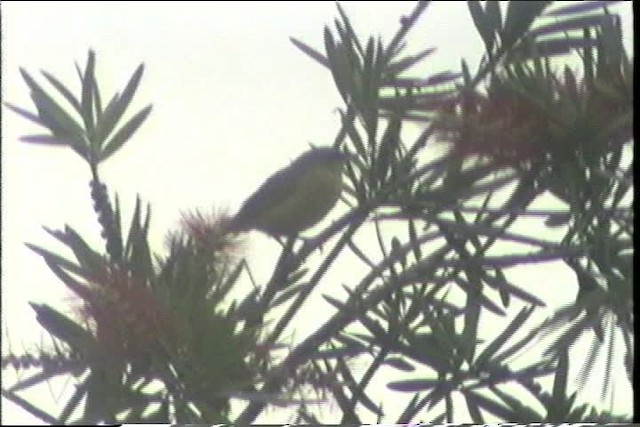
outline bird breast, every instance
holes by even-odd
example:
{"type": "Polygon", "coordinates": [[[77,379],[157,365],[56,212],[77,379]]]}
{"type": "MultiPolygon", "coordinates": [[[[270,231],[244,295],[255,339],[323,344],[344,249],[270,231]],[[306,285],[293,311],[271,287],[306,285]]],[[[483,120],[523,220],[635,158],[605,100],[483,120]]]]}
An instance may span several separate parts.
{"type": "Polygon", "coordinates": [[[337,162],[335,164],[313,167],[303,173],[293,191],[275,208],[262,217],[258,227],[271,234],[278,235],[291,235],[314,225],[325,217],[328,212],[332,209],[339,198],[342,190],[342,162],[337,162]]]}

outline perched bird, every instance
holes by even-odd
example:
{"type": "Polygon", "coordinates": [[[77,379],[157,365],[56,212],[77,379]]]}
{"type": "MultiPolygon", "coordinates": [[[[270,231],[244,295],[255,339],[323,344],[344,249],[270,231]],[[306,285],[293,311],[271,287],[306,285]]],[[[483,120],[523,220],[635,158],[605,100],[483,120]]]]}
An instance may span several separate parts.
{"type": "Polygon", "coordinates": [[[334,207],[342,191],[342,167],[348,159],[347,155],[331,147],[312,148],[312,149],[302,154],[288,166],[280,170],[266,180],[251,197],[246,200],[238,212],[229,222],[228,231],[233,232],[247,231],[253,229],[259,230],[273,236],[293,236],[319,222],[334,207]]]}

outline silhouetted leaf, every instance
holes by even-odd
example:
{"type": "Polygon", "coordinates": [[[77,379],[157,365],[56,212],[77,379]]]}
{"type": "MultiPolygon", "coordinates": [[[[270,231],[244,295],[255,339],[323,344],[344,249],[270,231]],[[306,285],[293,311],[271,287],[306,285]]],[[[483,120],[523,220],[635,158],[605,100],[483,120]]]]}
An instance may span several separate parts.
{"type": "MultiPolygon", "coordinates": [[[[108,104],[96,126],[96,134],[102,142],[108,135],[112,133],[128,108],[140,82],[144,71],[144,64],[139,65],[122,92],[121,96],[115,95],[108,104]]],[[[137,114],[142,115],[145,110],[150,109],[150,105],[137,114]]],[[[103,154],[103,159],[108,157],[103,154]]],[[[133,119],[128,122],[132,123],[133,119]]],[[[112,137],[111,141],[115,140],[112,137]]]]}
{"type": "Polygon", "coordinates": [[[517,330],[521,328],[533,311],[535,307],[531,306],[529,307],[525,307],[519,312],[505,329],[489,344],[485,348],[477,358],[475,363],[479,366],[482,366],[495,355],[499,350],[514,334],[517,330]]]}
{"type": "Polygon", "coordinates": [[[297,47],[313,59],[315,60],[325,67],[329,68],[329,62],[327,58],[323,55],[311,47],[295,38],[290,37],[290,41],[297,47]]]}
{"type": "Polygon", "coordinates": [[[29,303],[32,308],[36,313],[36,318],[39,324],[53,336],[70,346],[72,349],[84,352],[92,346],[94,342],[93,336],[86,330],[66,316],[62,314],[45,304],[41,304],[29,303]]]}
{"type": "Polygon", "coordinates": [[[81,109],[79,101],[71,91],[55,77],[49,73],[43,70],[41,72],[44,76],[61,94],[74,108],[80,114],[81,109]]]}
{"type": "Polygon", "coordinates": [[[411,372],[415,371],[415,367],[411,364],[406,361],[402,358],[398,357],[389,357],[384,360],[383,364],[391,366],[394,368],[406,372],[411,372]]]}
{"type": "Polygon", "coordinates": [[[491,51],[494,44],[495,34],[491,21],[487,17],[479,0],[468,0],[467,5],[475,26],[479,33],[485,45],[487,53],[491,51]]]}
{"type": "Polygon", "coordinates": [[[569,212],[560,212],[556,214],[552,214],[548,216],[544,223],[548,227],[556,227],[566,225],[571,219],[573,215],[569,212]]]}
{"type": "Polygon", "coordinates": [[[541,15],[544,9],[552,3],[551,1],[508,1],[507,10],[502,37],[503,47],[508,48],[516,41],[522,37],[529,29],[534,20],[541,15]]]}
{"type": "Polygon", "coordinates": [[[95,77],[94,73],[95,67],[95,53],[90,50],[82,81],[81,115],[82,114],[85,127],[89,135],[93,134],[95,125],[94,116],[94,98],[93,100],[95,81],[95,77]]]}
{"type": "Polygon", "coordinates": [[[592,16],[579,17],[551,23],[539,26],[529,32],[529,36],[536,37],[557,33],[561,33],[576,30],[581,30],[586,27],[600,26],[606,20],[608,20],[612,18],[602,15],[598,15],[592,16]]]}
{"type": "Polygon", "coordinates": [[[423,59],[435,52],[436,48],[428,48],[417,54],[409,56],[401,60],[392,63],[388,65],[386,69],[388,74],[391,76],[395,76],[405,71],[423,59]]]}
{"type": "MultiPolygon", "coordinates": [[[[615,0],[611,1],[595,1],[577,2],[577,4],[573,4],[555,9],[548,10],[545,14],[547,16],[575,15],[596,9],[607,7],[619,2],[621,0],[615,0]]],[[[556,4],[562,4],[560,1],[556,4]]]]}
{"type": "Polygon", "coordinates": [[[507,407],[502,404],[481,395],[471,390],[462,389],[461,391],[467,401],[479,408],[483,409],[489,412],[503,420],[513,420],[513,412],[507,407]]]}
{"type": "Polygon", "coordinates": [[[45,145],[54,146],[65,146],[70,144],[68,139],[63,139],[50,135],[26,135],[28,136],[23,136],[19,138],[20,141],[28,143],[45,145]]]}
{"type": "Polygon", "coordinates": [[[152,107],[151,104],[139,112],[117,131],[106,145],[101,154],[101,161],[105,160],[117,151],[133,134],[141,125],[147,117],[151,111],[152,107]]]}
{"type": "Polygon", "coordinates": [[[387,383],[387,387],[391,389],[396,391],[407,392],[417,392],[429,390],[441,383],[441,380],[404,380],[402,381],[395,381],[387,383]]]}

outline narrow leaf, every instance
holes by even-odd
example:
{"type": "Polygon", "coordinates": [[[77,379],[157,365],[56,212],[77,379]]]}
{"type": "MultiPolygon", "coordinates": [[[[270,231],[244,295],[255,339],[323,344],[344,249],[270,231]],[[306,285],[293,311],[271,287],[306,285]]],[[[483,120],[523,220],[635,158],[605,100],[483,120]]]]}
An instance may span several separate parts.
{"type": "Polygon", "coordinates": [[[564,401],[566,399],[567,383],[569,367],[569,361],[568,350],[566,349],[559,353],[558,368],[557,366],[556,374],[554,380],[553,389],[552,393],[553,401],[558,402],[564,401]]]}
{"type": "Polygon", "coordinates": [[[33,251],[47,260],[75,274],[82,275],[85,273],[84,269],[78,265],[52,252],[35,245],[29,243],[25,243],[26,246],[33,251]]]}
{"type": "Polygon", "coordinates": [[[56,418],[43,411],[26,400],[9,391],[2,388],[2,396],[15,404],[21,408],[35,417],[41,420],[47,424],[54,425],[59,422],[56,418]]]}
{"type": "Polygon", "coordinates": [[[503,48],[509,48],[528,31],[533,22],[552,1],[537,1],[512,1],[508,2],[507,11],[504,28],[502,35],[503,48]]]}
{"type": "MultiPolygon", "coordinates": [[[[98,126],[100,130],[99,134],[101,138],[106,138],[114,129],[123,116],[129,106],[144,73],[144,65],[141,63],[133,74],[123,91],[121,96],[115,95],[105,110],[104,114],[98,126]]],[[[107,157],[103,157],[103,160],[107,157]]]]}
{"type": "Polygon", "coordinates": [[[518,313],[507,327],[488,345],[485,348],[477,358],[476,363],[478,366],[482,366],[495,355],[504,344],[513,336],[515,332],[521,328],[533,311],[535,307],[531,306],[529,307],[525,307],[518,313]]]}
{"type": "Polygon", "coordinates": [[[25,118],[35,123],[44,127],[48,127],[46,123],[41,120],[39,116],[5,101],[5,106],[16,113],[25,118]]]}
{"type": "Polygon", "coordinates": [[[74,108],[79,114],[81,111],[80,103],[73,93],[65,86],[55,77],[51,74],[43,70],[41,72],[44,76],[61,94],[74,108]]]}
{"type": "Polygon", "coordinates": [[[498,403],[475,392],[470,390],[461,390],[466,400],[476,406],[489,412],[505,421],[514,419],[513,416],[513,412],[502,404],[498,403]]]}
{"type": "Polygon", "coordinates": [[[428,380],[411,380],[395,381],[387,383],[387,387],[392,390],[404,392],[418,392],[432,389],[436,386],[441,383],[441,380],[434,379],[432,380],[426,379],[428,380]]]}
{"type": "Polygon", "coordinates": [[[485,16],[485,12],[482,8],[482,6],[478,0],[468,0],[467,5],[475,26],[485,45],[487,53],[491,52],[494,40],[494,33],[490,22],[485,16]]]}
{"type": "Polygon", "coordinates": [[[45,227],[45,230],[71,248],[80,264],[85,270],[85,274],[94,274],[101,273],[104,266],[103,260],[101,256],[90,248],[90,247],[78,233],[67,225],[64,232],[54,231],[45,227]]]}
{"type": "Polygon", "coordinates": [[[82,81],[81,113],[84,123],[89,135],[92,135],[94,131],[94,117],[93,113],[94,101],[93,99],[95,80],[94,70],[95,66],[95,53],[90,49],[84,75],[82,81]]]}
{"type": "Polygon", "coordinates": [[[51,135],[28,135],[26,136],[19,137],[19,141],[28,143],[45,145],[54,146],[67,146],[71,144],[68,139],[59,138],[51,135]]]}
{"type": "Polygon", "coordinates": [[[290,41],[297,47],[302,51],[325,67],[329,68],[329,60],[324,56],[320,53],[306,44],[290,36],[290,41]]]}
{"type": "Polygon", "coordinates": [[[108,136],[112,133],[120,117],[118,116],[119,100],[120,95],[117,92],[110,100],[104,110],[103,114],[98,118],[96,126],[96,139],[102,143],[106,140],[108,136]]]}
{"type": "Polygon", "coordinates": [[[118,150],[133,134],[141,125],[147,117],[151,111],[152,107],[153,106],[149,105],[135,115],[121,128],[117,132],[106,145],[103,151],[102,151],[100,160],[104,161],[118,150]]]}
{"type": "Polygon", "coordinates": [[[69,114],[56,103],[24,69],[20,69],[23,78],[31,90],[31,96],[35,103],[39,113],[39,117],[56,136],[68,136],[76,143],[83,141],[84,131],[69,114]]]}
{"type": "Polygon", "coordinates": [[[549,11],[544,14],[547,16],[575,15],[579,14],[596,9],[608,7],[614,4],[619,2],[621,0],[611,0],[607,1],[592,1],[578,2],[578,4],[573,4],[555,9],[549,11]]]}
{"type": "Polygon", "coordinates": [[[403,72],[411,67],[423,59],[435,52],[436,48],[429,48],[415,55],[409,56],[403,59],[393,63],[389,64],[387,70],[391,76],[395,76],[403,72]]]}
{"type": "Polygon", "coordinates": [[[593,16],[580,17],[572,19],[568,19],[563,21],[546,24],[535,28],[529,32],[529,36],[537,37],[550,34],[567,32],[573,30],[581,30],[586,27],[591,27],[601,25],[608,17],[601,15],[593,16]]]}
{"type": "Polygon", "coordinates": [[[29,303],[32,308],[36,313],[36,320],[53,336],[64,342],[73,349],[80,351],[86,351],[89,345],[93,342],[93,338],[91,334],[71,319],[55,310],[46,304],[41,304],[29,303]]]}
{"type": "Polygon", "coordinates": [[[388,365],[396,369],[400,370],[404,372],[411,372],[415,371],[415,367],[404,359],[399,357],[389,357],[384,360],[383,364],[388,365]]]}

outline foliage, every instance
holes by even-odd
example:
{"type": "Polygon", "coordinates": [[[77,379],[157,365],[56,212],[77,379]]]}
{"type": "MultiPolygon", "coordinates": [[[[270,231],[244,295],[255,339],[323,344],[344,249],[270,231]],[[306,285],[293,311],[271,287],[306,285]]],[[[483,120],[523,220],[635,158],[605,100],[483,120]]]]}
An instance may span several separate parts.
{"type": "Polygon", "coordinates": [[[248,265],[232,255],[235,241],[222,231],[220,219],[196,213],[185,216],[182,230],[170,235],[167,255],[155,255],[146,240],[151,218],[138,199],[127,237],[123,233],[117,196],[114,208],[97,172],[101,162],[116,153],[149,115],[149,105],[117,129],[141,79],[144,68],[140,65],[123,91],[102,108],[93,51],[79,76],[83,86],[79,98],[47,72],[44,76],[80,117],[81,125],[23,69],[38,114],[7,103],[8,108],[49,130],[51,134],[22,137],[25,142],[71,146],[91,167],[91,192],[106,244],[105,254],[91,249],[71,227],[49,233],[73,251],[74,262],[35,245],[28,245],[77,296],[81,307],[73,318],[49,306],[31,304],[41,325],[54,337],[55,349],[41,349],[39,355],[5,356],[3,366],[39,370],[2,393],[45,421],[66,422],[82,407],[78,422],[222,422],[251,423],[267,405],[284,403],[296,409],[297,422],[320,422],[310,407],[309,386],[322,396],[330,395],[341,411],[329,422],[358,423],[385,420],[384,397],[369,393],[373,380],[392,369],[399,373],[386,386],[406,399],[406,407],[396,421],[467,422],[454,416],[453,395],[462,395],[472,421],[628,421],[630,417],[577,404],[568,386],[571,345],[592,330],[596,336],[581,369],[581,385],[586,384],[600,348],[608,348],[603,400],[611,391],[615,341],[623,340],[622,358],[631,382],[633,354],[633,215],[629,200],[633,175],[624,150],[632,140],[633,63],[622,47],[619,17],[607,9],[615,2],[595,1],[560,6],[548,1],[466,3],[487,52],[473,74],[463,59],[460,71],[410,78],[408,71],[435,53],[432,47],[412,55],[404,54],[406,36],[430,5],[421,1],[401,22],[395,37],[387,44],[373,37],[361,41],[340,4],[334,28],[324,28],[324,54],[295,38],[293,44],[330,71],[344,104],[335,145],[357,159],[346,167],[345,200],[351,211],[311,240],[286,242],[267,284],[237,301],[229,295],[248,265]],[[305,318],[302,305],[332,265],[339,262],[343,249],[349,250],[371,269],[357,284],[344,288],[349,296],[343,301],[325,294],[325,301],[338,309],[316,332],[291,348],[282,359],[275,357],[285,326],[305,318]],[[577,275],[578,291],[574,305],[562,308],[541,324],[531,317],[546,302],[507,279],[510,267],[550,261],[561,261],[577,275]],[[16,393],[60,375],[75,375],[78,387],[57,416],[48,416],[16,393]],[[548,228],[564,227],[564,237],[557,242],[512,231],[517,219],[542,216],[548,228]],[[536,362],[516,369],[511,362],[531,341],[555,335],[536,362]],[[377,260],[358,243],[356,231],[373,226],[382,254],[377,260]],[[562,209],[542,212],[530,206],[546,193],[554,196],[562,209]],[[480,319],[490,316],[511,316],[501,331],[486,331],[480,319]],[[556,59],[577,52],[582,62],[579,71],[566,66],[558,73],[556,59]],[[330,247],[319,266],[312,271],[305,261],[320,247],[330,247]],[[435,141],[448,143],[448,153],[426,162],[424,153],[432,153],[435,141]],[[403,124],[417,123],[424,129],[415,140],[406,139],[403,124]],[[286,309],[273,327],[260,326],[275,307],[286,309]],[[238,417],[230,413],[231,397],[248,401],[238,417]],[[354,368],[354,360],[369,361],[364,373],[354,368]],[[504,243],[517,244],[521,251],[504,253],[504,243]],[[552,390],[544,390],[540,380],[552,376],[552,390]],[[391,223],[405,226],[405,233],[389,232],[391,223]],[[529,398],[521,401],[513,396],[514,387],[529,398]],[[498,195],[511,191],[502,202],[498,195]]]}

